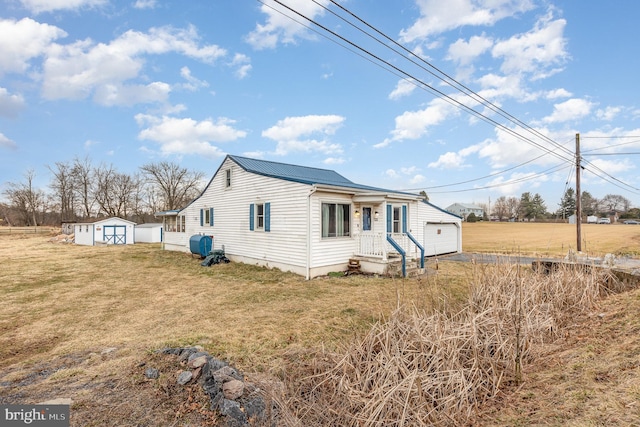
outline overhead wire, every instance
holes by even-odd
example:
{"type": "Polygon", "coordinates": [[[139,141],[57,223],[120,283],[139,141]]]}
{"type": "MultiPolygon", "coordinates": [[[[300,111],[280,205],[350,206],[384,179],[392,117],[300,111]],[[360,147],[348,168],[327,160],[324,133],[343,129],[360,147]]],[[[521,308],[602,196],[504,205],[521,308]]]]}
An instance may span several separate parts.
{"type": "Polygon", "coordinates": [[[436,191],[430,191],[430,194],[453,193],[473,191],[494,188],[516,184],[524,182],[531,180],[560,171],[567,168],[571,169],[571,165],[561,164],[552,167],[543,171],[533,174],[529,174],[525,176],[518,178],[495,184],[458,190],[436,191]]]}
{"type": "Polygon", "coordinates": [[[425,190],[456,186],[459,185],[466,184],[471,182],[478,181],[500,175],[528,164],[533,162],[545,156],[548,153],[544,153],[540,155],[529,160],[509,168],[499,171],[480,177],[454,183],[438,185],[437,186],[423,187],[419,188],[403,189],[400,191],[410,191],[425,190]]]}
{"type": "MultiPolygon", "coordinates": [[[[360,22],[437,72],[430,71],[345,18],[315,0],[311,1],[379,43],[450,86],[479,104],[487,108],[521,128],[570,155],[569,159],[535,141],[502,124],[447,94],[400,68],[394,65],[356,43],[339,34],[278,0],[272,0],[279,5],[348,45],[342,44],[270,5],[261,0],[257,1],[310,30],[333,42],[366,60],[432,94],[450,104],[455,106],[509,134],[514,137],[540,149],[545,153],[541,156],[550,154],[565,162],[574,162],[574,153],[555,141],[489,101],[430,63],[409,50],[373,26],[333,0],[328,0],[333,4],[360,22]]],[[[589,170],[589,172],[621,188],[616,182],[635,190],[640,190],[610,175],[590,162],[584,161],[600,173],[589,170]],[[601,174],[608,176],[610,180],[600,175],[601,174]]],[[[530,163],[529,161],[499,173],[491,174],[478,179],[485,179],[530,163]]],[[[474,182],[469,180],[462,183],[474,182]]],[[[500,185],[510,185],[506,183],[500,185]]]]}
{"type": "MultiPolygon", "coordinates": [[[[535,141],[520,134],[514,130],[504,125],[448,95],[402,69],[396,66],[376,55],[354,42],[346,38],[309,17],[278,0],[273,0],[274,2],[320,28],[333,36],[338,38],[364,53],[379,61],[392,68],[406,77],[420,83],[419,87],[427,88],[438,97],[455,106],[466,111],[474,116],[499,128],[514,137],[530,144],[564,161],[574,161],[566,158],[535,141]]],[[[262,0],[258,0],[260,3],[265,4],[262,0]]],[[[554,145],[559,146],[556,142],[554,145]]],[[[467,96],[469,95],[463,92],[467,96]]]]}
{"type": "Polygon", "coordinates": [[[506,119],[548,142],[573,156],[573,152],[565,148],[555,141],[516,117],[507,112],[484,97],[471,89],[428,61],[421,57],[355,14],[341,4],[334,0],[328,0],[333,4],[353,17],[363,24],[419,61],[435,71],[431,71],[390,47],[376,38],[347,20],[341,17],[315,0],[311,0],[315,3],[327,10],[347,23],[403,57],[430,74],[498,114],[506,119]]]}

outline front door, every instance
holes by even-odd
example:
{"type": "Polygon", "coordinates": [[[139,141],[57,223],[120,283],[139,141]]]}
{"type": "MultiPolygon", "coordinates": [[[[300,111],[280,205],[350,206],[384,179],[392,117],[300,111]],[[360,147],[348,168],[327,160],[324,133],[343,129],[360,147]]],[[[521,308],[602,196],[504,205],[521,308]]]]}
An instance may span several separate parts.
{"type": "Polygon", "coordinates": [[[362,230],[365,231],[371,231],[371,220],[372,208],[370,207],[363,207],[362,210],[362,230]]]}

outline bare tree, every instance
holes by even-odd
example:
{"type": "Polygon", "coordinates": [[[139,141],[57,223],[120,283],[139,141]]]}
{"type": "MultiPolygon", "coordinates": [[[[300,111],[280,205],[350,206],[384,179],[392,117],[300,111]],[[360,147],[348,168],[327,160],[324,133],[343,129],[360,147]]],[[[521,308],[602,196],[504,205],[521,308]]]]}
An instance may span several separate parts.
{"type": "Polygon", "coordinates": [[[53,178],[50,187],[54,192],[51,196],[54,201],[54,205],[58,207],[61,222],[71,222],[76,220],[75,203],[76,194],[74,190],[74,185],[73,164],[66,162],[56,162],[54,167],[48,166],[48,168],[53,175],[53,178]]]}
{"type": "Polygon", "coordinates": [[[34,188],[35,171],[29,169],[25,175],[25,181],[18,183],[9,182],[7,185],[9,187],[4,192],[12,206],[19,214],[23,223],[28,226],[34,226],[38,225],[38,214],[45,212],[45,195],[43,191],[34,188]]]}
{"type": "Polygon", "coordinates": [[[76,197],[81,206],[82,212],[82,216],[89,219],[92,215],[95,203],[95,170],[88,157],[82,160],[78,158],[74,159],[72,172],[73,180],[73,186],[76,197]]]}
{"type": "Polygon", "coordinates": [[[518,213],[520,210],[520,199],[519,199],[515,197],[509,197],[506,201],[509,211],[509,217],[514,219],[519,218],[518,213]]]}
{"type": "Polygon", "coordinates": [[[510,213],[510,209],[507,200],[506,196],[501,196],[495,201],[492,214],[497,217],[501,221],[506,218],[509,218],[510,213]]]}
{"type": "Polygon", "coordinates": [[[631,204],[629,200],[624,197],[620,195],[612,194],[608,194],[603,198],[601,200],[602,204],[610,211],[626,212],[629,208],[631,204]]]}
{"type": "Polygon", "coordinates": [[[106,166],[102,165],[95,170],[96,187],[95,194],[95,198],[100,208],[100,211],[108,216],[113,216],[126,218],[132,209],[133,204],[134,194],[137,190],[138,184],[134,178],[126,174],[117,172],[112,165],[106,166]]]}
{"type": "Polygon", "coordinates": [[[147,182],[158,190],[162,198],[162,210],[180,209],[199,194],[200,183],[204,175],[200,172],[191,172],[174,163],[166,162],[146,164],[140,168],[147,182]]]}

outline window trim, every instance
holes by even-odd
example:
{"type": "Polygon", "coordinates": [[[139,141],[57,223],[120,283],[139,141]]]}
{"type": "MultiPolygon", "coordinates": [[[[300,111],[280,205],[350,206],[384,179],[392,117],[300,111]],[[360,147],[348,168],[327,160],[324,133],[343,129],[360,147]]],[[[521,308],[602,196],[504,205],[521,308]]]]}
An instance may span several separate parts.
{"type": "Polygon", "coordinates": [[[232,186],[232,170],[233,169],[229,168],[225,170],[225,178],[224,185],[225,189],[231,188],[232,186]]]}
{"type": "Polygon", "coordinates": [[[320,208],[321,225],[320,230],[321,239],[352,238],[352,225],[353,221],[351,213],[353,209],[352,203],[332,202],[322,202],[320,208]],[[332,224],[335,229],[332,233],[332,224]],[[341,222],[339,216],[342,215],[341,222]],[[343,229],[340,232],[339,228],[343,229]],[[340,222],[342,223],[340,228],[340,222]]]}
{"type": "Polygon", "coordinates": [[[251,203],[249,206],[249,230],[252,231],[271,232],[271,225],[270,221],[271,217],[270,213],[271,209],[271,202],[261,202],[259,203],[251,203]],[[259,213],[259,209],[260,205],[262,208],[262,214],[259,213]],[[262,224],[260,226],[260,220],[262,220],[262,224]]]}

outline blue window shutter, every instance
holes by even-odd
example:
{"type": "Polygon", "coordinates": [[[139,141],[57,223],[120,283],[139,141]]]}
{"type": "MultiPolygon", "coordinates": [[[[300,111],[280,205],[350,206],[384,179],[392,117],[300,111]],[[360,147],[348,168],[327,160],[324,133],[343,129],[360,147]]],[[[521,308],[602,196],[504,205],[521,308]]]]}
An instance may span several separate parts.
{"type": "Polygon", "coordinates": [[[264,208],[265,209],[264,213],[265,217],[265,229],[264,227],[265,232],[270,232],[270,203],[268,202],[269,203],[265,203],[264,208]]]}
{"type": "Polygon", "coordinates": [[[209,224],[210,226],[214,226],[214,209],[212,206],[210,209],[210,213],[209,224]]]}
{"type": "Polygon", "coordinates": [[[402,207],[402,232],[405,233],[407,232],[407,207],[408,206],[404,205],[402,207]]]}
{"type": "Polygon", "coordinates": [[[393,229],[392,227],[393,215],[393,209],[392,205],[388,204],[387,205],[387,216],[386,220],[387,224],[387,233],[391,233],[393,229]]]}
{"type": "Polygon", "coordinates": [[[250,215],[249,222],[249,226],[251,231],[255,230],[254,229],[254,212],[255,206],[254,204],[250,204],[249,217],[250,215]]]}
{"type": "Polygon", "coordinates": [[[200,226],[204,226],[204,209],[200,209],[200,226]]]}

